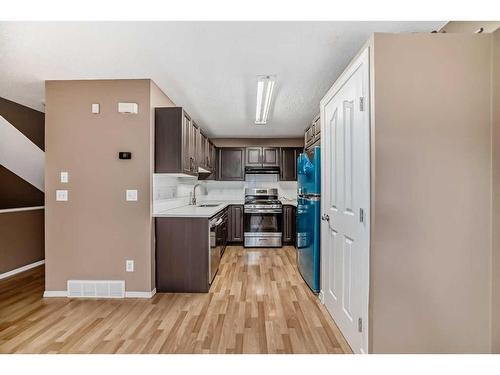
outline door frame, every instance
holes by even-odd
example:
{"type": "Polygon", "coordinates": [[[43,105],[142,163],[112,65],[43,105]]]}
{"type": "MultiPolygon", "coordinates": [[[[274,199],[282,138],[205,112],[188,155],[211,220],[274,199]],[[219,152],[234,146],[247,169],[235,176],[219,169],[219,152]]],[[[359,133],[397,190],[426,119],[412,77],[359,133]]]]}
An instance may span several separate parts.
{"type": "MultiPolygon", "coordinates": [[[[371,223],[373,182],[371,173],[373,158],[371,147],[372,132],[370,96],[372,95],[371,86],[370,45],[363,48],[342,73],[322,99],[320,103],[321,134],[323,135],[322,146],[330,145],[330,140],[325,139],[326,131],[325,106],[338,92],[350,78],[360,67],[361,65],[366,64],[366,68],[363,73],[363,109],[364,115],[363,122],[368,128],[365,149],[367,153],[366,157],[368,162],[365,171],[368,175],[369,186],[368,187],[365,218],[368,240],[367,249],[363,268],[366,272],[363,276],[363,282],[366,289],[364,293],[363,304],[363,331],[366,333],[364,337],[363,347],[358,351],[361,353],[370,353],[370,316],[369,312],[370,308],[370,264],[371,242],[371,223]]],[[[327,266],[323,256],[320,259],[320,300],[324,305],[325,275],[327,266]]],[[[327,152],[321,152],[321,190],[323,195],[327,190],[325,177],[323,179],[326,164],[327,152]]],[[[326,234],[324,230],[321,231],[321,254],[325,253],[326,234]]],[[[321,214],[326,213],[325,200],[321,198],[321,214]]],[[[352,348],[354,352],[358,352],[357,348],[352,348]]]]}

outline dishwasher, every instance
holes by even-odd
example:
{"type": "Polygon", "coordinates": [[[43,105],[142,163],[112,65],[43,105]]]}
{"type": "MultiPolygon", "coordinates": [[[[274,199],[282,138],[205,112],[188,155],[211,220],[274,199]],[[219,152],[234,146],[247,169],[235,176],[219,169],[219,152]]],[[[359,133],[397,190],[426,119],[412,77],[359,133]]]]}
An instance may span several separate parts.
{"type": "Polygon", "coordinates": [[[222,213],[218,214],[209,220],[209,284],[211,284],[218,270],[222,256],[224,252],[227,242],[227,222],[228,218],[227,211],[225,209],[222,213]]]}

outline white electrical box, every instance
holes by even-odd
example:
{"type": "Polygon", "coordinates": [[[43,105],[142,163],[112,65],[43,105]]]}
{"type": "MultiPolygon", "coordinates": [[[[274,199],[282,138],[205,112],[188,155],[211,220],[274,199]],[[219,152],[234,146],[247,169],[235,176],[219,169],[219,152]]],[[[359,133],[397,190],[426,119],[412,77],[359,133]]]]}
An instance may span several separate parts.
{"type": "Polygon", "coordinates": [[[56,190],[56,201],[68,201],[68,190],[56,190]]]}
{"type": "Polygon", "coordinates": [[[134,261],[132,260],[126,260],[126,272],[134,272],[134,261]]]}
{"type": "Polygon", "coordinates": [[[138,199],[138,194],[137,190],[126,190],[126,201],[137,201],[138,199]]]}
{"type": "Polygon", "coordinates": [[[97,103],[93,103],[92,106],[92,113],[95,114],[99,114],[100,110],[100,105],[97,103]]]}
{"type": "Polygon", "coordinates": [[[121,102],[119,103],[118,104],[118,112],[120,113],[137,114],[138,112],[138,104],[136,103],[125,103],[121,102]]]}
{"type": "Polygon", "coordinates": [[[69,173],[67,172],[60,172],[60,182],[63,183],[68,183],[69,181],[69,173]]]}

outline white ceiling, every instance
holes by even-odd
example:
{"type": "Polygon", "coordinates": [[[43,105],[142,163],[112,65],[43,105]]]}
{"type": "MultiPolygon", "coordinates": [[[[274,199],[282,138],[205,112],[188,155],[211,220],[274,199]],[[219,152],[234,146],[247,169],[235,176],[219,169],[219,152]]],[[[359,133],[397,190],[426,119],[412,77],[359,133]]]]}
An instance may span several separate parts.
{"type": "Polygon", "coordinates": [[[0,22],[0,96],[43,111],[44,91],[44,80],[136,78],[152,78],[177,105],[183,106],[211,137],[284,137],[301,136],[308,123],[319,111],[319,101],[349,62],[373,32],[429,32],[442,26],[446,22],[361,22],[95,22],[47,22],[43,23],[23,22],[0,22]],[[256,75],[275,74],[277,78],[276,89],[267,126],[255,126],[256,75]]]}

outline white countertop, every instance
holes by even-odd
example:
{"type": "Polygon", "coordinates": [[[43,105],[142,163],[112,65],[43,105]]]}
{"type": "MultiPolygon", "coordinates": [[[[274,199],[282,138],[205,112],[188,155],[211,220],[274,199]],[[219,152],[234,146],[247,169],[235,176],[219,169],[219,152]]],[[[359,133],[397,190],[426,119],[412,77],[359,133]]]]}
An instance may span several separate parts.
{"type": "MultiPolygon", "coordinates": [[[[225,201],[217,200],[200,200],[197,205],[184,205],[180,207],[164,209],[161,209],[153,213],[153,217],[188,217],[209,218],[215,215],[230,205],[243,205],[245,200],[223,200],[225,201]],[[214,207],[199,207],[203,204],[218,204],[214,207]]],[[[293,199],[280,198],[283,205],[290,205],[297,206],[297,200],[293,199]]]]}
{"type": "Polygon", "coordinates": [[[222,210],[230,205],[239,205],[244,204],[244,200],[229,200],[227,201],[201,201],[196,205],[187,205],[180,207],[167,209],[153,213],[153,217],[190,217],[205,218],[209,218],[215,215],[222,210]],[[203,204],[218,204],[214,207],[199,207],[203,204]]]}

